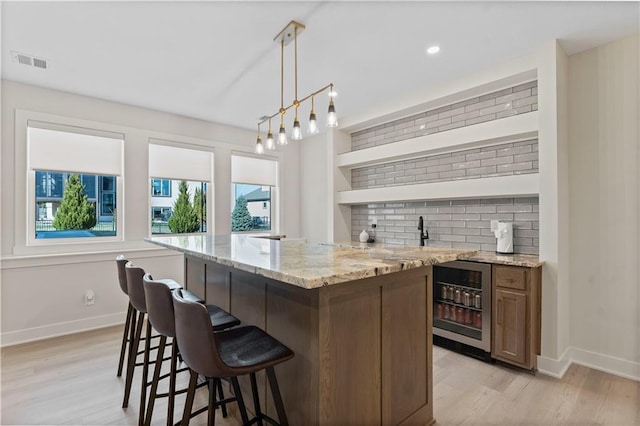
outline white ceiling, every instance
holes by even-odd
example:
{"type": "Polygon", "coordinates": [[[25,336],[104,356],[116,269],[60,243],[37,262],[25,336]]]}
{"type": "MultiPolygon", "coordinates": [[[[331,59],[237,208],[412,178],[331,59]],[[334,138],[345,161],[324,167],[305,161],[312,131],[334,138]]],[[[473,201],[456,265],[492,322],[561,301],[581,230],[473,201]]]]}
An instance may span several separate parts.
{"type": "MultiPolygon", "coordinates": [[[[459,78],[507,60],[535,52],[542,44],[557,37],[569,55],[639,32],[640,2],[267,2],[140,2],[2,2],[2,78],[245,128],[254,129],[258,117],[275,113],[280,103],[280,48],[272,39],[292,18],[308,26],[299,38],[299,98],[333,81],[337,89],[336,108],[341,117],[363,112],[369,107],[459,78]],[[44,70],[19,64],[11,59],[11,50],[48,60],[49,69],[44,70]],[[436,57],[427,57],[423,50],[434,43],[443,48],[436,57]]],[[[293,101],[293,43],[285,50],[285,104],[293,101]]],[[[315,106],[322,121],[328,98],[323,94],[315,106]]],[[[308,114],[309,104],[300,108],[301,122],[308,114]]]]}

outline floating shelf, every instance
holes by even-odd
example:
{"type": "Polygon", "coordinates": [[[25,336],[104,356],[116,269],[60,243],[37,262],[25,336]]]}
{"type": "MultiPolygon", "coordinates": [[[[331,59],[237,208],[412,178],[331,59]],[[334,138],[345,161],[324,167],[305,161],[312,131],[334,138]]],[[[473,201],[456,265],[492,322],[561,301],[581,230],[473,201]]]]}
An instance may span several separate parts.
{"type": "Polygon", "coordinates": [[[337,192],[337,203],[346,205],[388,202],[435,200],[445,200],[514,197],[537,196],[539,192],[539,173],[526,174],[461,180],[395,186],[343,191],[337,192]]]}
{"type": "Polygon", "coordinates": [[[536,138],[538,134],[538,112],[534,111],[509,117],[427,135],[365,149],[339,154],[336,161],[337,166],[350,169],[419,157],[433,155],[498,144],[498,143],[511,142],[536,138]]]}

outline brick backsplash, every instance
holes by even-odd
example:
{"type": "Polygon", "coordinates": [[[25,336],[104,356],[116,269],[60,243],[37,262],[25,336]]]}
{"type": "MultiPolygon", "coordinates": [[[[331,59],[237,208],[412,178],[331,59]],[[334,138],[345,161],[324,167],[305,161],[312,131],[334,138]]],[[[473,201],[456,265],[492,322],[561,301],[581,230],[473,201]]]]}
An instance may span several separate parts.
{"type": "Polygon", "coordinates": [[[369,234],[374,234],[377,242],[390,244],[419,245],[418,217],[422,216],[430,237],[425,245],[435,247],[460,248],[474,250],[495,251],[497,241],[490,229],[490,221],[494,219],[513,223],[514,233],[514,252],[519,253],[539,254],[539,205],[538,196],[513,198],[437,201],[404,202],[361,205],[353,205],[351,210],[352,220],[352,239],[357,242],[360,231],[366,229],[369,234]],[[372,232],[371,223],[377,223],[377,228],[372,232]]]}
{"type": "Polygon", "coordinates": [[[357,132],[351,134],[351,150],[353,151],[408,139],[492,120],[496,120],[518,114],[525,113],[537,110],[537,81],[533,81],[502,90],[417,114],[357,132]]]}
{"type": "Polygon", "coordinates": [[[362,189],[388,186],[491,177],[517,174],[538,173],[538,139],[531,140],[508,143],[450,153],[392,162],[352,170],[351,177],[351,183],[352,189],[362,189]]]}

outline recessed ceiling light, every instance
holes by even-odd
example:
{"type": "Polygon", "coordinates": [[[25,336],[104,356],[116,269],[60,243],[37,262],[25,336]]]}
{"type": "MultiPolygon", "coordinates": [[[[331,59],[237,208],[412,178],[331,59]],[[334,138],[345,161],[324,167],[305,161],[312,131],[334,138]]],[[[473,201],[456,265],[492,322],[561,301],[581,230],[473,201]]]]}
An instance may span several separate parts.
{"type": "Polygon", "coordinates": [[[436,45],[432,46],[431,46],[426,49],[427,54],[432,55],[433,55],[439,52],[440,51],[440,47],[436,45]]]}

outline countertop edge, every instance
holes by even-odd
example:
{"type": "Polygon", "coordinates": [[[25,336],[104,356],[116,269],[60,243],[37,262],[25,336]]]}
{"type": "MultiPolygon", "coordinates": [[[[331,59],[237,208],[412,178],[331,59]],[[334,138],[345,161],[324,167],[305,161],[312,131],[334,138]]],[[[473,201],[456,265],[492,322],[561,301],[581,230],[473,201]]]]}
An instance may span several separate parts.
{"type": "Polygon", "coordinates": [[[306,289],[312,289],[362,279],[369,278],[451,261],[460,260],[525,267],[538,267],[542,265],[535,255],[499,255],[491,252],[471,251],[464,253],[432,254],[423,259],[410,259],[399,261],[397,264],[315,278],[304,278],[247,264],[229,259],[223,258],[176,246],[145,237],[145,241],[168,249],[177,251],[204,260],[227,266],[275,280],[280,281],[306,289]]]}
{"type": "Polygon", "coordinates": [[[537,255],[523,254],[502,255],[493,252],[478,251],[472,254],[465,254],[459,255],[458,260],[504,265],[534,268],[541,267],[545,262],[540,261],[537,255]]]}

